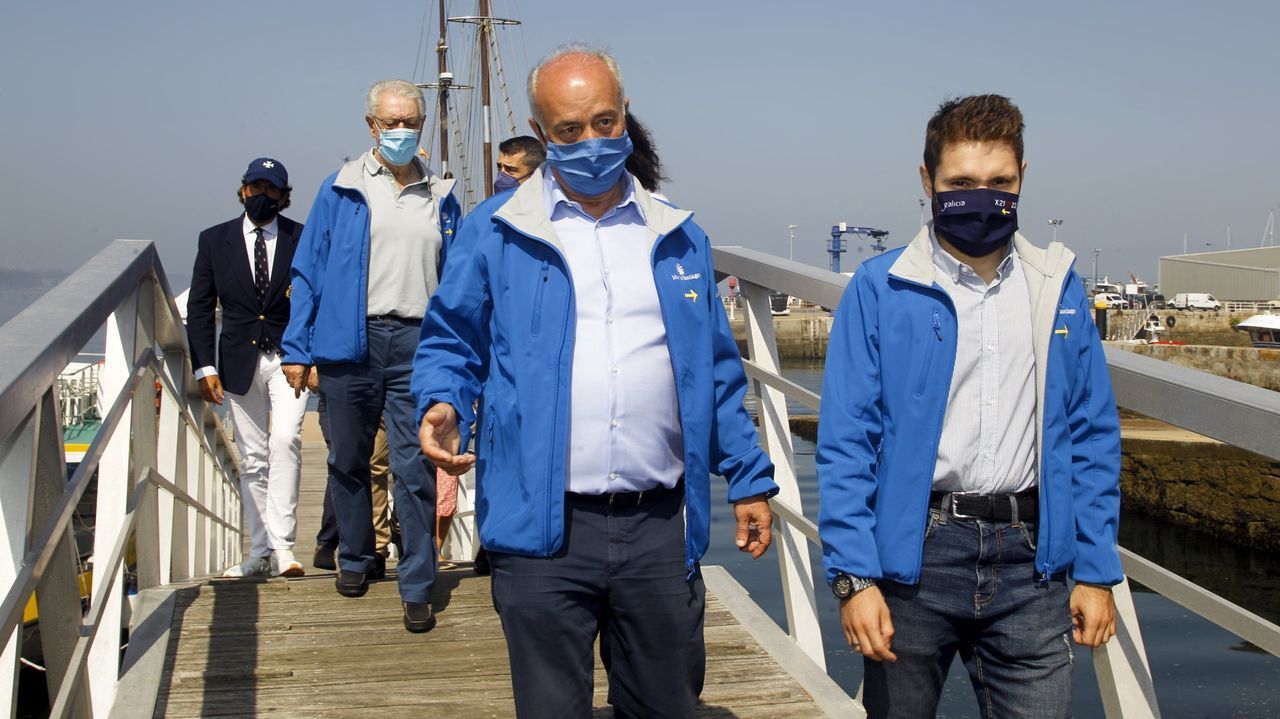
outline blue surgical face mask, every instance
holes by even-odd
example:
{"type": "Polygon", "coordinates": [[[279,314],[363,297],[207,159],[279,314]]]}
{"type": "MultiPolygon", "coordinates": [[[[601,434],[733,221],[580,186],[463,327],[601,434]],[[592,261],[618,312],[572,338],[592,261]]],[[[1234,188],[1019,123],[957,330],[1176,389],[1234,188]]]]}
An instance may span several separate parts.
{"type": "Polygon", "coordinates": [[[504,172],[500,172],[494,182],[494,194],[519,187],[520,183],[517,179],[504,172]]]}
{"type": "Polygon", "coordinates": [[[1017,229],[1017,207],[1019,195],[986,188],[970,190],[935,192],[933,198],[934,228],[937,234],[950,243],[961,252],[972,257],[986,256],[1007,247],[1010,240],[1017,229]]]}
{"type": "Polygon", "coordinates": [[[618,138],[594,138],[567,144],[547,143],[546,161],[558,174],[559,180],[576,193],[589,197],[599,196],[610,190],[618,183],[625,168],[625,163],[634,149],[629,136],[625,133],[618,138]]]}
{"type": "Polygon", "coordinates": [[[420,132],[416,130],[406,129],[380,130],[378,151],[381,157],[389,163],[396,166],[402,166],[408,164],[415,155],[419,144],[420,132]]]}

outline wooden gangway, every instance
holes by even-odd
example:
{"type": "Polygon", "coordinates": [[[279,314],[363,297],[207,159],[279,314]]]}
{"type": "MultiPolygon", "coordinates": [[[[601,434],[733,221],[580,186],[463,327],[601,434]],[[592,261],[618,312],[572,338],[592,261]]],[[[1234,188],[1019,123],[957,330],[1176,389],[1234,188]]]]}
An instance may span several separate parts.
{"type": "MultiPolygon", "coordinates": [[[[440,574],[433,599],[440,624],[426,635],[405,632],[393,571],[358,600],[339,596],[333,588],[333,573],[307,567],[307,576],[298,579],[242,580],[216,579],[158,590],[141,602],[113,717],[269,716],[275,719],[330,717],[513,717],[514,712],[505,642],[490,597],[488,577],[477,576],[467,564],[440,574]]],[[[706,620],[707,676],[699,712],[700,717],[782,717],[861,716],[855,703],[770,620],[722,568],[705,567],[708,595],[706,620]]],[[[308,562],[319,521],[325,477],[325,448],[310,414],[304,440],[297,557],[308,562]]],[[[604,674],[597,658],[595,705],[597,716],[609,716],[604,674]]]]}

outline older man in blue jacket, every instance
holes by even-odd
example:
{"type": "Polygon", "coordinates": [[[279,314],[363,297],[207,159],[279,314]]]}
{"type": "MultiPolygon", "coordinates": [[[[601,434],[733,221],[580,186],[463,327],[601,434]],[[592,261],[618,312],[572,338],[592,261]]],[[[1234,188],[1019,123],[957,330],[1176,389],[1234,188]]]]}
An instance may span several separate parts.
{"type": "Polygon", "coordinates": [[[435,473],[419,450],[410,381],[414,351],[427,302],[440,277],[460,210],[452,194],[453,181],[435,177],[417,155],[426,106],[420,89],[405,80],[385,80],[371,86],[365,120],[375,146],[325,180],[314,203],[293,262],[291,317],[283,340],[283,368],[292,385],[300,391],[315,365],[320,371],[319,389],[326,401],[332,439],[329,456],[330,489],[339,527],[339,573],[335,583],[338,593],[356,598],[366,592],[368,578],[378,570],[371,516],[370,457],[380,417],[385,418],[404,553],[399,559],[398,578],[406,630],[425,633],[436,624],[429,601],[435,576],[435,473]]]}
{"type": "Polygon", "coordinates": [[[847,639],[864,657],[864,700],[870,717],[933,717],[949,665],[959,652],[971,677],[984,716],[1043,717],[1070,715],[1072,639],[1096,647],[1116,632],[1110,586],[1123,580],[1116,540],[1118,515],[1119,425],[1103,352],[1070,251],[1056,242],[1041,250],[1016,233],[1018,196],[1024,174],[1021,112],[1004,96],[982,95],[945,102],[928,124],[921,180],[933,202],[934,218],[908,246],[862,263],[837,309],[828,351],[817,451],[824,559],[847,639]]]}
{"type": "Polygon", "coordinates": [[[633,146],[625,131],[627,104],[615,60],[601,51],[569,46],[540,63],[528,77],[533,129],[547,147],[547,163],[515,191],[498,195],[478,207],[463,223],[450,266],[425,319],[414,374],[424,452],[453,474],[467,470],[477,456],[479,533],[492,561],[492,595],[507,637],[517,713],[522,717],[589,717],[592,712],[593,642],[599,634],[609,678],[609,696],[620,716],[692,717],[704,674],[703,622],[704,589],[697,565],[709,542],[710,471],[726,476],[737,520],[737,546],[759,557],[770,543],[772,469],[742,404],[746,377],[716,289],[709,240],[688,213],[655,200],[624,167],[633,146]],[[476,455],[458,454],[471,437],[476,455]]]}

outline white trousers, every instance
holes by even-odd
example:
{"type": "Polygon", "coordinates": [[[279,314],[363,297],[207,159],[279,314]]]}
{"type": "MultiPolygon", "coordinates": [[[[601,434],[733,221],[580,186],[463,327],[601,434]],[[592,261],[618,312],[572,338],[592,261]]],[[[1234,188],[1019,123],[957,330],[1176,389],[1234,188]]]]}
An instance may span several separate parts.
{"type": "Polygon", "coordinates": [[[282,372],[279,356],[258,353],[258,365],[248,392],[242,395],[225,392],[234,425],[237,444],[242,459],[240,482],[242,504],[251,542],[250,557],[268,557],[273,550],[292,550],[296,535],[296,516],[301,470],[301,427],[309,395],[305,392],[297,398],[282,372]]]}

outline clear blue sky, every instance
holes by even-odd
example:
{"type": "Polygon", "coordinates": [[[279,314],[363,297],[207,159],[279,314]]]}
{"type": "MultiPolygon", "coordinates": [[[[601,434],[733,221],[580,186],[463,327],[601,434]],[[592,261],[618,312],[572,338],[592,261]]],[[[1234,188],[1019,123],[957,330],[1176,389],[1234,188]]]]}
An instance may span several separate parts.
{"type": "MultiPolygon", "coordinates": [[[[1258,245],[1269,209],[1280,203],[1280,2],[1025,3],[553,2],[494,0],[494,10],[526,23],[503,41],[523,129],[523,78],[529,64],[558,44],[574,39],[608,45],[620,59],[633,111],[651,126],[673,181],[664,189],[679,204],[693,210],[716,244],[741,244],[786,256],[788,223],[798,224],[796,259],[826,267],[823,249],[830,225],[841,220],[890,230],[892,247],[906,243],[919,227],[917,165],[927,118],[944,97],[979,92],[1009,94],[1025,111],[1028,170],[1020,212],[1023,231],[1040,244],[1049,240],[1048,217],[1065,219],[1058,236],[1080,255],[1083,274],[1091,273],[1092,247],[1103,248],[1101,270],[1114,276],[1132,270],[1154,282],[1157,256],[1180,252],[1185,231],[1193,249],[1223,249],[1229,222],[1235,247],[1258,245]]],[[[233,192],[249,159],[270,154],[287,164],[296,190],[291,216],[303,221],[319,183],[345,157],[368,148],[362,95],[374,79],[414,74],[425,10],[435,2],[8,2],[0,10],[0,154],[6,162],[0,177],[0,267],[74,269],[114,237],[156,240],[176,290],[186,285],[198,230],[238,214],[233,192]]],[[[474,3],[453,0],[449,14],[474,14],[474,3]]]]}

